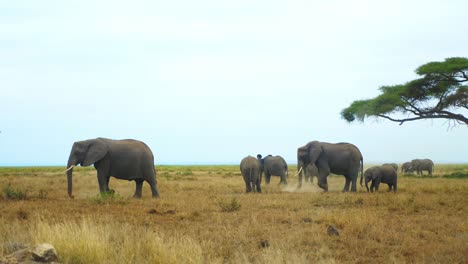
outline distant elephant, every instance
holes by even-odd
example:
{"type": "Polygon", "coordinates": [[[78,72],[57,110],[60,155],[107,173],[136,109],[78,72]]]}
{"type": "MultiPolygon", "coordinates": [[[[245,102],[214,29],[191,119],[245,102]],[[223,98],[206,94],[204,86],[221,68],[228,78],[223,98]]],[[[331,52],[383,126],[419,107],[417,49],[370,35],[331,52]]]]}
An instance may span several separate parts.
{"type": "Polygon", "coordinates": [[[431,177],[432,176],[433,168],[434,164],[432,160],[428,159],[415,159],[411,161],[411,168],[416,171],[418,175],[423,175],[423,171],[428,171],[428,173],[431,177]]]}
{"type": "Polygon", "coordinates": [[[243,159],[242,160],[240,164],[240,170],[244,180],[246,187],[246,191],[247,193],[252,191],[261,193],[261,166],[259,161],[255,158],[251,156],[248,156],[243,159]]]}
{"type": "Polygon", "coordinates": [[[134,194],[134,198],[141,198],[142,192],[142,186],[144,181],[148,182],[151,188],[153,198],[159,197],[159,192],[157,188],[156,172],[154,165],[154,157],[152,152],[146,144],[140,141],[130,139],[122,140],[115,140],[103,138],[86,140],[74,142],[70,154],[67,165],[68,194],[72,199],[72,175],[73,167],[79,164],[85,167],[93,164],[96,169],[100,192],[109,192],[109,182],[110,176],[117,178],[136,182],[136,190],[134,194]]]}
{"type": "Polygon", "coordinates": [[[406,162],[402,164],[401,168],[401,172],[404,173],[412,172],[414,171],[411,166],[411,162],[406,162]]]}
{"type": "Polygon", "coordinates": [[[398,172],[398,165],[395,163],[385,163],[381,165],[384,166],[392,166],[390,167],[394,168],[395,171],[398,172]]]}
{"type": "Polygon", "coordinates": [[[374,193],[374,187],[376,192],[377,190],[378,192],[380,183],[384,183],[388,184],[389,191],[397,191],[397,172],[392,166],[388,165],[384,165],[380,166],[375,166],[368,169],[364,172],[365,181],[365,185],[368,192],[369,192],[368,182],[371,181],[370,191],[374,193]]]}
{"type": "Polygon", "coordinates": [[[258,154],[257,157],[260,163],[262,173],[264,173],[265,177],[266,184],[269,184],[271,176],[280,176],[280,184],[287,184],[288,166],[285,160],[280,156],[276,156],[268,155],[264,158],[262,158],[262,155],[258,154]]]}
{"type": "Polygon", "coordinates": [[[298,148],[297,153],[298,167],[299,181],[298,188],[302,187],[302,174],[299,172],[311,164],[315,164],[318,169],[318,186],[328,192],[327,176],[331,173],[337,174],[345,176],[346,182],[343,191],[349,191],[350,183],[352,183],[351,187],[351,191],[356,192],[356,184],[359,171],[363,172],[363,158],[361,152],[355,145],[348,143],[339,143],[335,144],[316,141],[312,141],[303,146],[298,148]]]}

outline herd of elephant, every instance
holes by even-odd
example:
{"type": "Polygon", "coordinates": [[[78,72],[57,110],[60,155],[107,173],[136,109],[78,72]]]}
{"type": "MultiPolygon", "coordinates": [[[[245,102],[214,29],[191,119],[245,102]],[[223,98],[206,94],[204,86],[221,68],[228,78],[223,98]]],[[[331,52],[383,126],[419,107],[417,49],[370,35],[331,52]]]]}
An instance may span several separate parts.
{"type": "MultiPolygon", "coordinates": [[[[98,138],[82,141],[78,141],[73,144],[66,168],[68,188],[68,194],[72,199],[72,177],[73,167],[77,165],[86,166],[94,165],[97,171],[97,175],[100,192],[113,192],[109,187],[109,180],[111,176],[120,179],[135,181],[136,185],[134,197],[139,199],[142,195],[142,186],[145,181],[150,185],[153,199],[159,197],[153,153],[147,145],[141,141],[129,139],[123,140],[115,140],[103,138],[98,138]]],[[[318,177],[318,186],[328,192],[327,176],[331,173],[345,176],[344,192],[351,191],[356,192],[358,174],[361,173],[360,183],[362,187],[363,175],[367,191],[378,191],[380,183],[386,183],[389,187],[389,191],[397,192],[397,179],[398,165],[393,163],[372,167],[363,172],[363,158],[361,152],[355,145],[348,143],[332,143],[312,141],[297,149],[298,188],[301,188],[303,175],[306,181],[312,182],[313,176],[318,177]],[[371,185],[369,189],[368,185],[369,181],[371,185]]],[[[287,184],[288,172],[288,166],[285,160],[280,156],[268,155],[264,157],[258,153],[257,157],[247,156],[240,162],[240,168],[246,187],[246,192],[261,192],[261,180],[264,173],[266,184],[270,183],[271,176],[280,176],[280,184],[287,184]]],[[[419,174],[426,170],[432,175],[434,163],[428,159],[417,159],[403,164],[401,170],[406,173],[415,171],[419,174]]]]}
{"type": "MultiPolygon", "coordinates": [[[[345,176],[345,185],[342,192],[352,191],[356,191],[357,180],[359,172],[361,172],[360,185],[365,178],[365,186],[368,192],[378,191],[380,184],[384,183],[388,185],[388,190],[397,192],[397,183],[398,165],[395,163],[386,163],[379,166],[374,166],[363,172],[363,158],[361,152],[355,145],[348,143],[339,143],[335,144],[316,141],[312,141],[301,147],[297,150],[298,188],[302,187],[302,178],[304,177],[306,182],[312,182],[315,175],[318,179],[318,186],[328,192],[327,176],[331,173],[337,174],[345,176]]],[[[248,156],[243,159],[240,164],[240,168],[246,187],[246,192],[261,192],[261,184],[262,174],[265,174],[266,183],[269,184],[272,175],[280,176],[280,184],[287,184],[287,175],[288,169],[287,164],[281,156],[275,156],[269,155],[264,158],[259,153],[256,158],[248,156]]],[[[421,176],[423,171],[428,171],[429,175],[432,175],[434,163],[429,159],[415,159],[410,162],[407,162],[402,165],[402,173],[415,172],[421,176]]]]}

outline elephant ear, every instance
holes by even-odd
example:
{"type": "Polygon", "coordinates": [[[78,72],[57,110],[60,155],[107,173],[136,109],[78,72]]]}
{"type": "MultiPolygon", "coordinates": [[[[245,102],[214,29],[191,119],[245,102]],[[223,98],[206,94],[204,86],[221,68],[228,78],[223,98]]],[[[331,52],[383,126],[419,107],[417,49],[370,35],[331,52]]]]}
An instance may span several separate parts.
{"type": "Polygon", "coordinates": [[[82,166],[89,166],[93,164],[101,159],[107,154],[108,149],[107,145],[101,140],[97,139],[96,140],[92,140],[88,147],[82,166]]]}
{"type": "Polygon", "coordinates": [[[319,157],[323,150],[321,145],[320,142],[316,141],[314,141],[310,143],[309,144],[308,154],[310,163],[315,164],[315,163],[319,157]]]}

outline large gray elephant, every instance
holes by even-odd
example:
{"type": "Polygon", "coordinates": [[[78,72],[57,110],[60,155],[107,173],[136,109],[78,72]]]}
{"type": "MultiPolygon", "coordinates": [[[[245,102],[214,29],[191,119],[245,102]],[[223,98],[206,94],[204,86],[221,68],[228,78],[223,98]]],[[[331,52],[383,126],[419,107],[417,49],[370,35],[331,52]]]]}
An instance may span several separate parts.
{"type": "Polygon", "coordinates": [[[411,162],[406,162],[402,164],[401,168],[401,172],[404,173],[412,172],[414,171],[411,166],[411,162]]]}
{"type": "Polygon", "coordinates": [[[115,140],[103,138],[93,139],[75,142],[72,147],[67,165],[68,194],[72,199],[72,175],[73,167],[79,164],[86,167],[93,164],[96,169],[100,192],[109,192],[109,180],[111,176],[117,178],[136,182],[136,190],[134,196],[136,198],[140,198],[142,194],[142,186],[144,181],[148,182],[151,188],[153,198],[159,197],[159,192],[157,188],[156,172],[154,165],[154,157],[152,152],[146,144],[140,141],[130,139],[122,140],[115,140]]]}
{"type": "Polygon", "coordinates": [[[299,172],[311,164],[315,164],[318,169],[318,186],[328,192],[327,176],[331,173],[342,175],[344,175],[346,180],[343,191],[349,191],[350,185],[351,182],[351,191],[355,192],[357,190],[356,185],[357,179],[359,172],[363,173],[363,158],[361,152],[355,145],[348,143],[338,143],[334,144],[330,143],[316,141],[312,141],[303,146],[298,148],[297,152],[298,168],[299,179],[298,188],[302,187],[302,174],[299,172]]]}
{"type": "Polygon", "coordinates": [[[248,156],[243,159],[242,160],[240,164],[240,170],[244,180],[246,187],[246,191],[247,193],[252,191],[255,192],[261,192],[261,166],[259,160],[251,156],[248,156]]]}
{"type": "Polygon", "coordinates": [[[415,159],[411,161],[411,168],[415,171],[416,171],[418,175],[423,175],[423,171],[428,171],[428,173],[431,177],[432,175],[434,165],[433,161],[429,159],[415,159]]]}
{"type": "MultiPolygon", "coordinates": [[[[384,183],[388,184],[389,191],[397,191],[397,172],[392,166],[388,165],[383,165],[381,166],[375,166],[368,169],[364,172],[365,181],[365,185],[368,192],[369,192],[368,182],[372,181],[371,182],[370,190],[371,192],[378,191],[380,183],[384,183]]],[[[362,183],[362,175],[361,177],[361,185],[362,183]]]]}
{"type": "Polygon", "coordinates": [[[263,159],[261,154],[257,154],[257,158],[259,161],[261,166],[261,170],[265,177],[266,184],[269,184],[271,176],[280,176],[280,184],[287,184],[288,168],[288,166],[285,160],[280,156],[276,156],[268,155],[265,157],[263,159]]]}
{"type": "Polygon", "coordinates": [[[385,163],[381,165],[384,166],[391,166],[397,173],[398,171],[398,165],[395,163],[385,163]]]}

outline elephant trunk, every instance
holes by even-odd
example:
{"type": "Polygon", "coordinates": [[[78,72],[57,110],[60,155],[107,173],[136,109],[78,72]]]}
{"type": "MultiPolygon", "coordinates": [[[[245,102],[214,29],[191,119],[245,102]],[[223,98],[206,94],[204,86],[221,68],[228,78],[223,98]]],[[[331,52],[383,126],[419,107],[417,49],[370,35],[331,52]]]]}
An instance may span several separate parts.
{"type": "Polygon", "coordinates": [[[72,191],[72,180],[73,166],[76,164],[70,160],[69,159],[67,166],[67,171],[66,169],[67,175],[68,193],[69,197],[72,198],[73,198],[72,191]]]}
{"type": "Polygon", "coordinates": [[[361,155],[360,163],[361,161],[360,171],[361,175],[360,180],[360,184],[362,188],[363,171],[363,158],[361,155]]]}
{"type": "MultiPolygon", "coordinates": [[[[367,190],[368,193],[369,191],[369,189],[368,184],[369,180],[367,177],[365,180],[365,186],[367,190]]],[[[361,186],[362,184],[362,176],[361,178],[361,186]]]]}
{"type": "Polygon", "coordinates": [[[324,190],[326,193],[328,190],[328,184],[326,183],[321,183],[319,180],[318,186],[324,190]]]}

